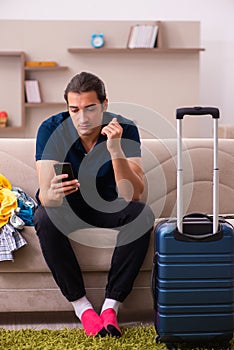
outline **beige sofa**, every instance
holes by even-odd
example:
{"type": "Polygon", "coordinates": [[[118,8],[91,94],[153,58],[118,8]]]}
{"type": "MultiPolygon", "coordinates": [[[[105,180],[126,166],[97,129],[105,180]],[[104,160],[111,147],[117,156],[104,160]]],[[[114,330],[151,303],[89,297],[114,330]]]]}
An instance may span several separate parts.
{"type": "MultiPolygon", "coordinates": [[[[14,253],[14,262],[0,262],[0,312],[72,311],[71,305],[60,293],[44,261],[35,232],[33,227],[24,227],[22,234],[29,244],[14,253]]],[[[170,217],[176,215],[176,140],[160,140],[142,139],[143,162],[146,174],[145,179],[146,185],[143,199],[150,205],[155,213],[156,218],[170,217]]],[[[192,139],[184,141],[184,206],[186,212],[197,211],[212,213],[212,139],[192,139]]],[[[98,310],[103,300],[105,284],[116,232],[109,230],[99,230],[95,232],[77,232],[76,240],[71,240],[80,262],[84,275],[88,296],[98,310]],[[95,242],[102,242],[97,248],[95,242]]],[[[0,141],[0,172],[7,177],[14,186],[20,187],[30,195],[34,196],[38,186],[34,160],[35,146],[35,139],[2,139],[0,141]]],[[[121,307],[119,316],[121,321],[152,321],[154,316],[151,289],[151,274],[154,251],[154,234],[152,238],[148,253],[132,292],[121,307]]],[[[221,139],[219,143],[220,167],[220,213],[234,213],[234,140],[221,139]]]]}

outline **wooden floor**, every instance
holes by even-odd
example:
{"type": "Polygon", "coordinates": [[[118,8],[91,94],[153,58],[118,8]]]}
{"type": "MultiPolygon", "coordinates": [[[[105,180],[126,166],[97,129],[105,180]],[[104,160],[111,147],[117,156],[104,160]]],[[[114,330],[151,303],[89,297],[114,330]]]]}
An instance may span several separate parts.
{"type": "Polygon", "coordinates": [[[78,319],[73,312],[62,312],[40,313],[33,313],[0,313],[0,328],[15,330],[30,328],[38,330],[45,328],[50,329],[77,328],[81,328],[81,325],[78,319]]]}

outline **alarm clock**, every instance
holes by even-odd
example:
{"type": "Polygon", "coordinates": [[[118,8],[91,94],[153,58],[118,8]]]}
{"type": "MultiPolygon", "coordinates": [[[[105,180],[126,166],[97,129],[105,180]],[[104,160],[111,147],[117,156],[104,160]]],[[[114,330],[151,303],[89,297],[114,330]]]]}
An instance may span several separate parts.
{"type": "Polygon", "coordinates": [[[95,48],[101,48],[104,44],[104,35],[101,33],[97,34],[92,34],[91,37],[91,45],[95,48]]]}

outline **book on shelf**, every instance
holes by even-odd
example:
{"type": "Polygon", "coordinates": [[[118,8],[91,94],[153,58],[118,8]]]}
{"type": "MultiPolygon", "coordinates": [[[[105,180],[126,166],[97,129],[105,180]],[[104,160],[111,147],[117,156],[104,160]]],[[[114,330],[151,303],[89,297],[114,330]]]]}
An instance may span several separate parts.
{"type": "Polygon", "coordinates": [[[158,26],[156,25],[154,26],[153,27],[151,32],[150,41],[150,47],[152,48],[157,47],[157,40],[158,30],[158,26]]]}
{"type": "Polygon", "coordinates": [[[39,84],[38,80],[25,80],[25,90],[26,102],[31,103],[38,103],[42,102],[39,86],[39,84]]]}
{"type": "Polygon", "coordinates": [[[145,24],[141,25],[138,24],[131,26],[128,39],[127,46],[129,48],[152,48],[156,47],[157,43],[158,27],[159,26],[155,24],[153,25],[145,24]]]}

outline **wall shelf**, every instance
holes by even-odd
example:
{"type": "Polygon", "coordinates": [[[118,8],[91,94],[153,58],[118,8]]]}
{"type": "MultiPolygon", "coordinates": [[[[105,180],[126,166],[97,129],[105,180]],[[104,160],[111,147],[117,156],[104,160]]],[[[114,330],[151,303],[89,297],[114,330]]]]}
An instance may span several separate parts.
{"type": "Polygon", "coordinates": [[[156,54],[165,53],[193,53],[203,51],[206,49],[202,48],[192,48],[187,47],[189,48],[102,48],[98,49],[90,48],[68,48],[68,52],[73,53],[93,53],[97,54],[104,53],[158,53],[156,54]]]}
{"type": "MultiPolygon", "coordinates": [[[[18,71],[19,79],[18,85],[19,89],[18,96],[19,103],[18,108],[18,114],[16,119],[12,116],[13,112],[10,111],[9,116],[9,121],[10,125],[8,125],[4,128],[0,128],[0,134],[6,133],[9,131],[17,131],[21,130],[25,128],[25,109],[33,108],[54,107],[61,106],[65,107],[67,103],[63,102],[53,102],[31,103],[25,103],[24,83],[25,79],[30,78],[31,74],[29,73],[38,72],[45,72],[62,71],[68,69],[68,67],[59,65],[55,66],[35,66],[29,67],[25,66],[25,53],[22,51],[0,51],[0,58],[5,58],[4,63],[3,61],[5,67],[7,61],[11,62],[11,59],[16,59],[16,64],[14,64],[19,67],[18,71]]],[[[10,110],[10,107],[5,106],[3,102],[1,102],[1,109],[10,110]]],[[[17,71],[17,67],[15,68],[17,71]]]]}
{"type": "Polygon", "coordinates": [[[64,102],[43,102],[39,103],[25,103],[25,107],[28,108],[38,108],[45,107],[62,106],[66,106],[66,103],[64,102]]]}
{"type": "MultiPolygon", "coordinates": [[[[137,123],[147,129],[144,133],[144,137],[148,137],[155,125],[154,120],[148,119],[141,113],[149,113],[147,109],[156,111],[174,127],[175,122],[174,115],[175,107],[183,105],[194,105],[199,104],[200,94],[200,56],[205,49],[200,46],[200,21],[154,21],[137,20],[119,21],[98,21],[93,20],[81,21],[38,21],[0,21],[1,32],[5,34],[0,39],[1,47],[6,49],[0,51],[0,74],[2,82],[0,89],[0,110],[6,110],[9,116],[6,128],[0,128],[0,137],[35,137],[38,128],[42,121],[49,117],[67,109],[64,97],[64,90],[69,80],[79,72],[84,71],[96,72],[107,84],[109,100],[114,104],[109,106],[115,112],[125,114],[131,118],[133,116],[137,123]],[[156,48],[127,48],[132,27],[138,24],[159,25],[156,48]],[[25,97],[25,80],[38,80],[41,97],[41,103],[27,103],[25,97]],[[90,43],[91,33],[98,32],[105,34],[105,44],[103,48],[97,49],[93,48],[90,43]],[[41,40],[39,45],[35,45],[35,39],[40,34],[41,40]],[[135,111],[135,105],[139,106],[135,111]],[[147,111],[141,112],[143,108],[147,111]]],[[[185,125],[185,136],[198,135],[200,120],[185,125]]],[[[160,137],[167,137],[170,131],[160,129],[160,137]]]]}
{"type": "Polygon", "coordinates": [[[16,56],[20,57],[24,64],[24,52],[22,51],[0,51],[0,56],[8,56],[6,57],[16,56]]]}
{"type": "MultiPolygon", "coordinates": [[[[63,66],[58,65],[54,66],[24,66],[25,76],[25,80],[29,80],[34,79],[39,80],[40,92],[42,95],[46,96],[46,94],[41,92],[46,91],[46,86],[48,90],[48,77],[47,73],[58,72],[63,71],[68,69],[68,66],[63,66]],[[39,75],[41,77],[38,79],[39,75]]],[[[33,108],[37,108],[52,107],[66,106],[65,102],[55,101],[56,102],[49,101],[45,101],[41,100],[43,101],[39,103],[31,103],[25,102],[24,105],[25,109],[33,108]]],[[[54,79],[58,78],[56,74],[56,77],[53,78],[54,79]]],[[[50,97],[48,98],[46,99],[50,99],[50,97]]]]}
{"type": "Polygon", "coordinates": [[[11,125],[8,125],[4,128],[0,128],[0,130],[18,130],[25,126],[24,96],[24,69],[25,55],[23,51],[9,51],[0,51],[1,67],[0,66],[1,76],[1,80],[5,80],[9,82],[8,83],[10,91],[6,90],[6,83],[2,84],[2,91],[0,90],[0,109],[6,110],[8,114],[8,123],[11,125]],[[14,100],[7,99],[7,95],[14,96],[14,100]]]}
{"type": "Polygon", "coordinates": [[[65,70],[69,68],[66,66],[32,66],[34,67],[25,66],[24,69],[26,71],[54,71],[65,70]]]}
{"type": "Polygon", "coordinates": [[[24,126],[5,126],[7,127],[0,128],[1,133],[2,132],[6,131],[4,132],[12,131],[16,131],[23,130],[24,128],[24,126]]]}

